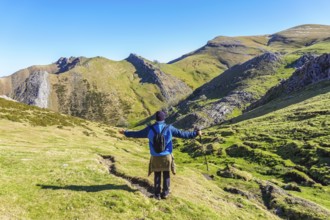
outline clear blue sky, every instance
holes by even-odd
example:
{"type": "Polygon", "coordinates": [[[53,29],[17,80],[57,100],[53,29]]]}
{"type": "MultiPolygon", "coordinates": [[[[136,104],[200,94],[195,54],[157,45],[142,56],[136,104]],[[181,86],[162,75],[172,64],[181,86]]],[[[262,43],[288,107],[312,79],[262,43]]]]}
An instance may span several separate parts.
{"type": "Polygon", "coordinates": [[[324,0],[185,0],[68,0],[0,0],[0,76],[9,75],[20,69],[37,64],[48,64],[56,61],[59,57],[80,56],[92,57],[101,56],[114,60],[123,60],[132,52],[151,60],[157,60],[161,62],[167,62],[178,57],[201,47],[208,41],[219,35],[232,36],[238,36],[270,34],[301,24],[323,24],[330,25],[330,0],[324,0]]]}

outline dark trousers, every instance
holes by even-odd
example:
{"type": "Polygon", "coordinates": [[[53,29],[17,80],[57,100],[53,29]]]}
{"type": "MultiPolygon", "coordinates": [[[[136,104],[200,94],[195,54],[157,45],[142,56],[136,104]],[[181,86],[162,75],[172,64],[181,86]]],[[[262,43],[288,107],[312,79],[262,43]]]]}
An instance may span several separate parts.
{"type": "Polygon", "coordinates": [[[163,173],[163,183],[162,194],[166,196],[169,194],[170,184],[170,172],[168,171],[164,171],[162,172],[154,172],[154,185],[155,195],[158,196],[161,194],[161,173],[163,173]]]}

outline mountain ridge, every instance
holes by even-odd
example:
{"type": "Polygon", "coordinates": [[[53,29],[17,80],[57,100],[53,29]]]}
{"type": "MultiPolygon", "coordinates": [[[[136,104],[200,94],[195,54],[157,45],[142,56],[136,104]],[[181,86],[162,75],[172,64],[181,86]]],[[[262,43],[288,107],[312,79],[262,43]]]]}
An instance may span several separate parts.
{"type": "MultiPolygon", "coordinates": [[[[328,41],[330,26],[322,25],[301,25],[270,35],[235,37],[218,36],[208,42],[202,47],[177,59],[166,64],[149,61],[139,56],[132,54],[122,61],[113,61],[106,58],[98,57],[89,58],[81,57],[60,58],[52,64],[40,66],[33,66],[16,72],[10,76],[0,78],[0,94],[23,101],[30,104],[34,104],[67,114],[97,120],[116,125],[134,126],[140,121],[151,115],[157,110],[163,108],[173,109],[176,104],[186,99],[195,90],[195,95],[203,85],[220,76],[227,70],[231,71],[246,62],[264,54],[278,53],[284,56],[285,62],[289,65],[292,59],[296,59],[307,53],[317,55],[322,52],[327,51],[330,44],[328,41]],[[39,92],[35,91],[34,97],[23,97],[27,84],[31,87],[30,91],[42,88],[46,88],[42,82],[49,82],[49,91],[40,92],[43,96],[38,96],[39,92]],[[32,76],[44,71],[48,76],[48,80],[36,80],[40,85],[35,85],[27,83],[33,81],[32,76]],[[301,32],[305,35],[301,38],[296,34],[301,32]],[[29,99],[37,99],[43,97],[41,101],[34,101],[29,99]],[[287,43],[283,43],[284,39],[289,39],[287,43]],[[305,44],[311,40],[314,44],[305,44]],[[276,36],[284,37],[276,40],[276,36]]],[[[241,94],[259,94],[254,99],[259,97],[275,84],[274,80],[279,80],[281,74],[285,80],[293,71],[294,67],[282,66],[277,70],[283,72],[274,77],[269,76],[270,81],[265,83],[265,86],[252,85],[245,93],[239,93],[232,91],[235,97],[241,94]]],[[[239,102],[230,106],[230,111],[220,117],[217,124],[231,117],[241,113],[248,103],[239,102]]],[[[253,82],[261,84],[269,79],[260,79],[253,82]]],[[[233,84],[239,84],[240,78],[233,84]]],[[[224,97],[217,95],[215,99],[224,97]]],[[[202,101],[198,103],[204,105],[202,101]]]]}

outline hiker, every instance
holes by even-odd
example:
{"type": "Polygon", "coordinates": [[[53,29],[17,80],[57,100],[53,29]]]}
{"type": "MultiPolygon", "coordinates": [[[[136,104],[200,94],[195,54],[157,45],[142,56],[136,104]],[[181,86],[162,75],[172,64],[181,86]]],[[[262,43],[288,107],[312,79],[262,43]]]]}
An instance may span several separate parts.
{"type": "Polygon", "coordinates": [[[165,199],[169,196],[170,190],[170,169],[174,175],[175,171],[174,159],[172,153],[173,148],[172,143],[172,137],[184,138],[187,139],[194,138],[202,133],[199,129],[191,132],[187,131],[183,131],[178,129],[171,125],[166,125],[165,120],[166,114],[162,111],[156,111],[156,121],[153,125],[149,125],[145,128],[139,131],[126,131],[122,130],[119,132],[127,137],[138,138],[149,138],[149,147],[151,156],[149,164],[149,175],[154,171],[154,197],[159,200],[160,198],[165,199]],[[158,141],[154,138],[155,136],[159,137],[163,133],[164,141],[164,150],[160,152],[158,148],[158,141]],[[162,194],[161,192],[161,173],[163,173],[163,181],[162,194]],[[155,145],[154,142],[157,142],[155,145]]]}

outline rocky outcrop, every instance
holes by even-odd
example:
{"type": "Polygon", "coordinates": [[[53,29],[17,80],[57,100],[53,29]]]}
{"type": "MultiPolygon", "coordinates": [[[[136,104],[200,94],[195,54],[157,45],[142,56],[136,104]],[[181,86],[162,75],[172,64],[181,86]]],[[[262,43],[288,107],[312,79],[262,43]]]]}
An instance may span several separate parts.
{"type": "Polygon", "coordinates": [[[231,68],[212,80],[194,91],[194,96],[197,97],[202,95],[206,95],[208,97],[212,96],[212,98],[218,96],[224,95],[228,95],[233,91],[238,90],[239,87],[242,81],[263,75],[275,74],[274,66],[275,68],[281,60],[280,54],[267,52],[248,61],[240,65],[237,65],[231,68]]]}
{"type": "MultiPolygon", "coordinates": [[[[202,106],[195,106],[196,110],[193,110],[194,113],[190,113],[180,117],[178,117],[174,125],[184,128],[199,127],[203,128],[222,123],[226,120],[227,115],[232,113],[235,108],[241,109],[246,105],[254,101],[255,99],[252,94],[244,91],[234,91],[218,101],[215,102],[208,105],[202,106]]],[[[187,103],[188,105],[192,105],[191,104],[187,103]]],[[[177,114],[173,117],[178,116],[177,114]]]]}
{"type": "Polygon", "coordinates": [[[82,58],[80,57],[72,57],[68,58],[64,57],[62,57],[57,61],[55,63],[58,68],[57,74],[65,72],[73,68],[80,63],[82,58]]]}
{"type": "Polygon", "coordinates": [[[223,169],[219,169],[217,172],[217,175],[223,177],[228,178],[241,179],[245,181],[249,181],[253,180],[253,176],[249,173],[245,171],[240,170],[232,166],[227,166],[227,167],[223,169]]]}
{"type": "Polygon", "coordinates": [[[327,219],[330,215],[330,211],[314,203],[291,195],[284,190],[277,186],[267,181],[268,182],[262,181],[258,181],[262,194],[263,199],[265,204],[268,209],[273,211],[277,215],[285,219],[290,219],[295,220],[293,219],[310,220],[318,220],[327,219]]]}
{"type": "Polygon", "coordinates": [[[282,82],[278,85],[270,89],[261,99],[254,103],[249,106],[250,107],[246,110],[250,110],[267,103],[274,99],[278,98],[278,97],[287,95],[294,92],[301,90],[309,85],[317,83],[326,80],[330,80],[330,54],[324,54],[316,58],[310,58],[311,60],[302,67],[296,70],[290,78],[282,82]]]}
{"type": "Polygon", "coordinates": [[[296,71],[284,84],[287,84],[287,92],[297,91],[298,90],[308,85],[316,83],[325,80],[330,80],[330,53],[328,54],[324,54],[312,60],[302,68],[296,71]]]}
{"type": "Polygon", "coordinates": [[[317,55],[315,55],[308,53],[309,54],[305,54],[292,63],[293,64],[288,65],[288,67],[294,68],[298,69],[304,66],[304,65],[317,57],[317,55]]]}
{"type": "Polygon", "coordinates": [[[279,54],[267,52],[248,61],[240,65],[236,65],[212,80],[194,91],[194,93],[186,100],[178,105],[179,111],[173,114],[170,118],[177,127],[188,128],[195,126],[202,127],[207,127],[224,122],[231,113],[236,109],[243,109],[248,105],[256,101],[263,94],[253,93],[247,90],[249,86],[248,80],[262,78],[266,75],[272,75],[276,73],[276,68],[281,61],[281,57],[279,54]],[[199,104],[208,99],[218,99],[211,103],[203,104],[199,104]]]}
{"type": "Polygon", "coordinates": [[[281,62],[281,57],[279,53],[266,52],[266,53],[260,55],[244,63],[243,66],[247,69],[256,69],[260,70],[265,68],[265,64],[270,63],[271,63],[275,64],[281,62]]]}
{"type": "Polygon", "coordinates": [[[220,38],[226,38],[220,41],[218,40],[212,40],[208,41],[206,46],[211,47],[221,47],[230,48],[243,47],[247,47],[239,40],[234,38],[226,37],[217,37],[220,38]]]}
{"type": "Polygon", "coordinates": [[[24,82],[15,88],[12,97],[16,100],[20,102],[25,103],[29,105],[34,105],[43,108],[47,108],[48,106],[48,97],[50,93],[50,85],[48,79],[48,72],[44,71],[38,71],[33,73],[24,81],[24,82]]]}
{"type": "Polygon", "coordinates": [[[221,123],[225,121],[228,114],[232,113],[235,108],[241,109],[246,105],[252,102],[254,99],[252,94],[244,91],[233,91],[233,92],[216,102],[211,105],[206,107],[204,111],[208,117],[212,119],[212,122],[207,125],[210,126],[221,123]]]}
{"type": "Polygon", "coordinates": [[[192,89],[189,87],[182,81],[162,71],[158,68],[142,58],[134,54],[130,54],[130,55],[127,59],[127,61],[133,64],[137,71],[138,76],[141,78],[141,83],[150,83],[154,84],[158,86],[164,99],[169,103],[176,102],[182,98],[192,93],[192,89]]]}

